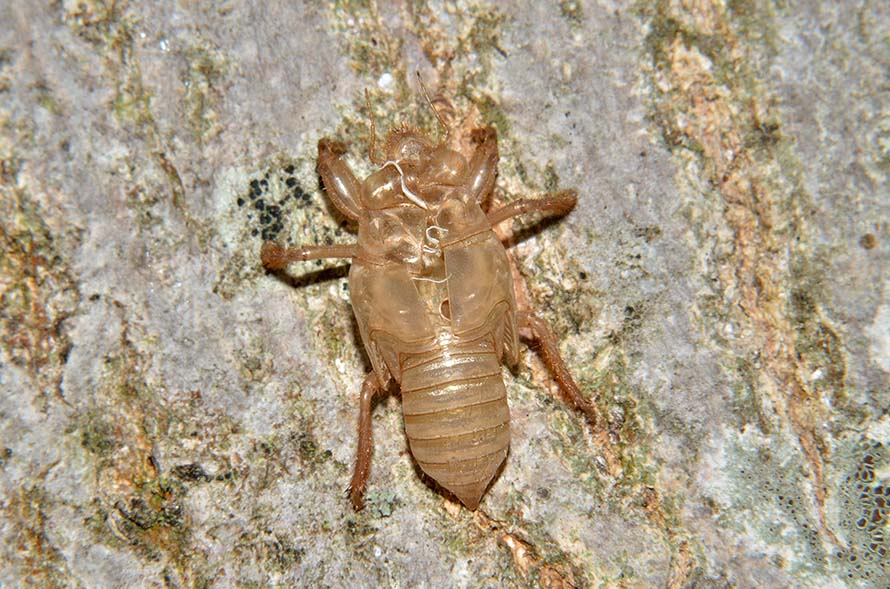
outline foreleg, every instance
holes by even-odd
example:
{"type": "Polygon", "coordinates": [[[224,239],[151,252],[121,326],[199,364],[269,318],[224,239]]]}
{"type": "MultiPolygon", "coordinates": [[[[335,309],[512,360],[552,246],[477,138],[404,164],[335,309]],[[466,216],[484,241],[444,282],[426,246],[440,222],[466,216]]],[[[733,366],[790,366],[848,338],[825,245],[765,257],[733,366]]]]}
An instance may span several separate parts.
{"type": "Polygon", "coordinates": [[[322,178],[327,193],[336,208],[351,221],[358,221],[362,208],[360,196],[361,190],[361,184],[344,160],[340,157],[347,150],[342,143],[323,138],[318,141],[318,152],[317,169],[322,178]]]}
{"type": "Polygon", "coordinates": [[[472,139],[477,145],[473,156],[469,162],[467,176],[467,185],[469,189],[471,198],[475,201],[480,203],[489,197],[495,185],[499,156],[496,130],[492,127],[473,130],[472,139]]]}
{"type": "Polygon", "coordinates": [[[371,411],[375,397],[384,390],[381,386],[374,372],[370,372],[366,376],[362,386],[360,397],[360,408],[358,426],[358,438],[356,460],[354,472],[349,488],[349,494],[355,510],[361,510],[364,506],[363,495],[370,470],[372,451],[371,411]]]}

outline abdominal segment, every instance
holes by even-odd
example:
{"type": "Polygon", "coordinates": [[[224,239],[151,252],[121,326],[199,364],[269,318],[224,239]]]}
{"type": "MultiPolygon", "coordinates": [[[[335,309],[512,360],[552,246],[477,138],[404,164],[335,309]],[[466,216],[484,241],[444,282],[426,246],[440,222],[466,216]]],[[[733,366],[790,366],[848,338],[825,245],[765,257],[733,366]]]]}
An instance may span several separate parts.
{"type": "Polygon", "coordinates": [[[412,454],[423,471],[455,496],[470,509],[475,509],[489,484],[507,455],[510,439],[508,406],[498,358],[492,349],[442,348],[433,356],[425,355],[415,363],[409,358],[404,365],[401,385],[405,427],[412,454]]]}

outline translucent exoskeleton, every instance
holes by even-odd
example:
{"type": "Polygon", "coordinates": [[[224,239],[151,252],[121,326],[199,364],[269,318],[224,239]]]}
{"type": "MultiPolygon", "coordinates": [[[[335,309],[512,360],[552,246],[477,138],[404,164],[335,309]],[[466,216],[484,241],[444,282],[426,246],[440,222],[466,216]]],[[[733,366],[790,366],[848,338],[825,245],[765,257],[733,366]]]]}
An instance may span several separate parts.
{"type": "Polygon", "coordinates": [[[411,452],[421,470],[473,511],[507,456],[510,440],[509,412],[501,367],[518,362],[520,336],[536,342],[543,359],[569,402],[589,414],[592,405],[585,401],[561,358],[552,331],[530,309],[518,308],[507,253],[492,227],[523,213],[567,214],[576,204],[575,191],[564,191],[536,199],[521,199],[494,210],[482,210],[495,185],[499,155],[494,128],[474,129],[469,153],[460,152],[443,121],[432,107],[447,133],[436,143],[417,130],[405,127],[388,132],[381,157],[375,153],[374,123],[368,157],[379,168],[362,182],[341,158],[346,147],[324,138],[318,142],[318,169],[329,197],[342,214],[359,226],[357,244],[284,248],[267,241],[260,256],[267,270],[281,269],[295,261],[336,257],[351,259],[349,286],[352,305],[372,369],[365,379],[360,393],[357,458],[349,493],[356,509],[361,509],[372,455],[371,410],[375,396],[397,384],[401,390],[403,413],[411,452]]]}

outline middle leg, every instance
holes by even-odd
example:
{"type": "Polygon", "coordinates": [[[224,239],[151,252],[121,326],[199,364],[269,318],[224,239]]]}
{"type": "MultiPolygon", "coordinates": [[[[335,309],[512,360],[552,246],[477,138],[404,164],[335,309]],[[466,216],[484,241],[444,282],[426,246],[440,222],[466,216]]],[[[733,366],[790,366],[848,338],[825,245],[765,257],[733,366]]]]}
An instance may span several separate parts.
{"type": "Polygon", "coordinates": [[[268,240],[261,248],[261,261],[266,270],[281,270],[293,262],[330,258],[354,258],[357,250],[357,244],[348,244],[305,246],[298,248],[286,248],[268,240]]]}

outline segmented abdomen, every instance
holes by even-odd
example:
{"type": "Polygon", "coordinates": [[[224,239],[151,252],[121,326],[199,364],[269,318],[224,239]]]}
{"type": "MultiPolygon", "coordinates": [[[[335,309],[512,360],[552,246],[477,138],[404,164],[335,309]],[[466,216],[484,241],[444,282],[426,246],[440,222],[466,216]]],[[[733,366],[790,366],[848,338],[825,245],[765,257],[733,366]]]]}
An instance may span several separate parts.
{"type": "Polygon", "coordinates": [[[412,453],[422,470],[456,496],[470,509],[475,509],[488,485],[507,455],[510,439],[508,406],[498,358],[489,345],[477,346],[448,347],[438,350],[436,354],[410,357],[404,361],[401,386],[405,428],[412,453]]]}

